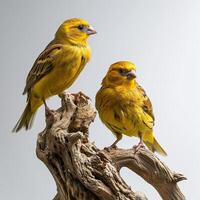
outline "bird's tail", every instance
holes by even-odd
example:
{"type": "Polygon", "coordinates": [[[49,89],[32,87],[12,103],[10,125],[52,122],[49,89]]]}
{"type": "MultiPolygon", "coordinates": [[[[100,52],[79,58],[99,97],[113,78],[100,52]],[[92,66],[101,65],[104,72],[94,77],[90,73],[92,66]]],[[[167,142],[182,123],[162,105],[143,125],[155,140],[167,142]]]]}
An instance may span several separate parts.
{"type": "Polygon", "coordinates": [[[164,156],[167,156],[167,153],[165,151],[157,141],[154,137],[153,144],[147,141],[144,141],[144,142],[149,149],[150,150],[153,152],[155,152],[155,151],[160,154],[164,156]]]}
{"type": "Polygon", "coordinates": [[[17,132],[23,128],[24,126],[26,130],[30,129],[32,125],[36,111],[33,112],[31,109],[31,105],[29,100],[28,102],[25,109],[17,123],[13,129],[12,132],[17,132]]]}

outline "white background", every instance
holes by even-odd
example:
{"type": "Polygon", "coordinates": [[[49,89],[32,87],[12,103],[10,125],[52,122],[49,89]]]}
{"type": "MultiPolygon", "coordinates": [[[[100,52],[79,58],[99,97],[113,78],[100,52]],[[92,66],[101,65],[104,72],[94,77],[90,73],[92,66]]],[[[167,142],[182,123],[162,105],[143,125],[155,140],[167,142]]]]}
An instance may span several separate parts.
{"type": "MultiPolygon", "coordinates": [[[[21,95],[24,87],[26,77],[35,59],[53,37],[58,26],[66,19],[74,17],[80,17],[86,19],[98,31],[97,35],[91,36],[89,42],[92,49],[92,56],[91,60],[75,83],[68,91],[75,92],[82,91],[92,98],[94,105],[94,96],[100,87],[101,81],[111,63],[121,60],[129,60],[137,64],[137,80],[145,89],[153,104],[156,119],[155,134],[158,140],[168,153],[168,158],[160,157],[170,168],[185,175],[189,179],[179,184],[187,199],[200,200],[199,183],[200,174],[199,139],[200,141],[199,130],[200,119],[199,115],[200,89],[200,0],[162,0],[126,0],[122,1],[118,0],[62,0],[58,1],[48,0],[39,1],[23,0],[0,0],[0,7],[0,62],[0,89],[1,93],[0,108],[0,159],[0,199],[31,200],[52,199],[56,193],[56,186],[47,168],[36,158],[35,151],[37,135],[44,127],[44,108],[42,107],[37,114],[33,128],[27,132],[23,131],[19,134],[12,134],[11,130],[21,114],[25,106],[26,97],[21,95]]],[[[133,189],[143,191],[150,200],[156,200],[161,199],[154,189],[139,177],[126,169],[122,169],[121,175],[133,189]]],[[[110,145],[115,139],[111,133],[100,121],[97,117],[90,130],[90,137],[100,149],[110,145]]],[[[124,137],[119,146],[129,148],[139,141],[134,138],[124,137]]],[[[60,104],[58,97],[52,97],[47,104],[52,108],[58,108],[60,104]]]]}

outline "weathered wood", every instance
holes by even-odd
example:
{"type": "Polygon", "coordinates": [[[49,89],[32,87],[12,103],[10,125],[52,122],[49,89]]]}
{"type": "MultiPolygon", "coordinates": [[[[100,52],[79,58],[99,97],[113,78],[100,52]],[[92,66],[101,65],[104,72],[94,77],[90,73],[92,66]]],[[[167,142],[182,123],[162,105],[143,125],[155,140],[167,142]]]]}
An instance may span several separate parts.
{"type": "Polygon", "coordinates": [[[121,149],[99,150],[94,144],[89,142],[88,137],[88,130],[90,123],[94,120],[96,113],[88,98],[81,94],[73,95],[67,94],[62,96],[62,104],[61,108],[46,116],[46,129],[38,135],[36,152],[39,159],[44,162],[54,178],[57,186],[57,193],[53,200],[147,200],[147,197],[142,193],[133,191],[123,180],[119,174],[121,167],[127,167],[136,173],[153,186],[164,200],[181,200],[185,199],[176,183],[187,178],[182,175],[173,172],[152,153],[146,149],[141,149],[135,153],[134,149],[121,149]]]}

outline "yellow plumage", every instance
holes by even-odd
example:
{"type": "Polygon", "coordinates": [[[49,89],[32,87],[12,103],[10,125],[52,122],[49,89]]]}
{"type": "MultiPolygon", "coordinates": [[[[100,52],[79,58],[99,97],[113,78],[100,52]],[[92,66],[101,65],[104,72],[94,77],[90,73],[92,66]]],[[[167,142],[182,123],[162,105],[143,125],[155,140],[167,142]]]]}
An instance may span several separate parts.
{"type": "Polygon", "coordinates": [[[121,61],[111,65],[105,77],[102,82],[102,87],[98,92],[96,96],[96,107],[99,113],[100,118],[104,124],[108,127],[117,138],[117,140],[110,146],[112,147],[116,145],[119,140],[121,140],[123,134],[129,136],[135,136],[140,138],[140,143],[144,142],[149,149],[154,152],[155,151],[163,155],[167,155],[163,148],[159,145],[155,138],[153,133],[154,117],[151,103],[145,92],[142,88],[136,81],[135,71],[136,67],[133,63],[126,61],[121,61]]]}
{"type": "Polygon", "coordinates": [[[30,128],[33,120],[34,115],[39,107],[44,103],[46,99],[54,95],[62,93],[65,89],[70,87],[76,79],[90,58],[90,48],[87,42],[88,36],[97,32],[89,25],[87,21],[80,19],[73,18],[66,21],[59,27],[56,33],[54,38],[36,60],[33,66],[28,75],[25,88],[23,94],[27,94],[27,105],[21,117],[12,131],[17,132],[23,127],[27,128],[26,129],[30,128]]]}

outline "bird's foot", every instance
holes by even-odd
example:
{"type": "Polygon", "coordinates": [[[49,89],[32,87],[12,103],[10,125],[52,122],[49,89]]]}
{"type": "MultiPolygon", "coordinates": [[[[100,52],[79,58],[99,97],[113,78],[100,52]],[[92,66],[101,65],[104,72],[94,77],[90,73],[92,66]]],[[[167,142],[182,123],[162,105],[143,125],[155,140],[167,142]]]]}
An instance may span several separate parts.
{"type": "Polygon", "coordinates": [[[90,97],[84,94],[83,92],[79,91],[79,93],[77,93],[81,96],[83,96],[87,99],[90,100],[90,97]]]}
{"type": "Polygon", "coordinates": [[[71,93],[74,97],[76,102],[79,102],[82,95],[84,97],[88,100],[90,100],[90,97],[89,97],[82,92],[81,91],[77,93],[71,93]]]}
{"type": "Polygon", "coordinates": [[[45,116],[47,117],[54,116],[55,111],[50,109],[47,107],[45,107],[45,116]]]}
{"type": "Polygon", "coordinates": [[[62,100],[66,95],[66,93],[64,92],[60,93],[58,95],[62,100]]]}
{"type": "Polygon", "coordinates": [[[47,105],[45,100],[43,100],[43,101],[45,108],[45,114],[46,118],[52,116],[53,116],[55,111],[50,109],[47,105]]]}
{"type": "Polygon", "coordinates": [[[113,149],[117,149],[118,148],[116,144],[113,144],[109,146],[104,148],[104,150],[108,151],[109,152],[113,149]]]}
{"type": "Polygon", "coordinates": [[[145,148],[145,146],[142,140],[137,144],[139,145],[135,145],[134,144],[133,149],[135,149],[134,155],[135,154],[139,151],[140,148],[145,148]]]}

